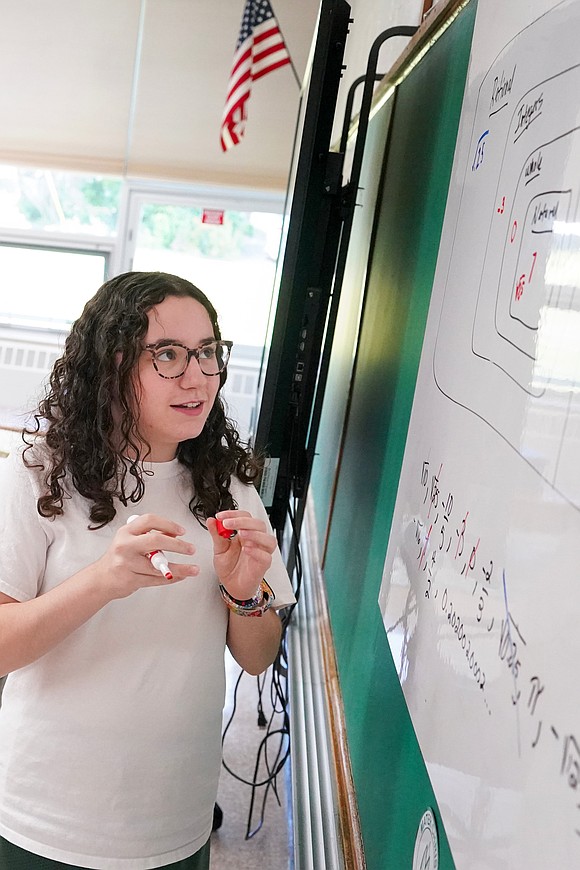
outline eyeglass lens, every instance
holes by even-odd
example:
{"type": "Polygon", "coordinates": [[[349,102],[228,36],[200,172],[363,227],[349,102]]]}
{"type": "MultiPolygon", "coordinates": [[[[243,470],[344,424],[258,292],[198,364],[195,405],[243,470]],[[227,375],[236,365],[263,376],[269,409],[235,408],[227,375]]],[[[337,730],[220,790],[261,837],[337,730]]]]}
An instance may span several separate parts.
{"type": "Polygon", "coordinates": [[[229,358],[229,347],[224,342],[215,341],[196,349],[193,353],[185,347],[178,345],[166,345],[152,351],[154,365],[159,374],[168,378],[178,377],[184,373],[187,367],[190,356],[195,356],[203,373],[209,375],[219,374],[226,366],[229,358]]]}

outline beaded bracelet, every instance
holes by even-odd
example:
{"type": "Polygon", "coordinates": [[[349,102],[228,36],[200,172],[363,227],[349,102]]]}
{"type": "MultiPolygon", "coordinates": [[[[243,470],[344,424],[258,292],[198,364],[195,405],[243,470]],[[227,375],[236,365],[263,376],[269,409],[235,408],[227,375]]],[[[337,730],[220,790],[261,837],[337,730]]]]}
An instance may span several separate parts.
{"type": "Polygon", "coordinates": [[[265,579],[263,579],[255,594],[252,598],[244,600],[235,599],[229,594],[223,585],[219,585],[220,592],[226,604],[231,611],[237,615],[242,616],[261,616],[265,611],[269,609],[275,599],[275,594],[265,579]]]}

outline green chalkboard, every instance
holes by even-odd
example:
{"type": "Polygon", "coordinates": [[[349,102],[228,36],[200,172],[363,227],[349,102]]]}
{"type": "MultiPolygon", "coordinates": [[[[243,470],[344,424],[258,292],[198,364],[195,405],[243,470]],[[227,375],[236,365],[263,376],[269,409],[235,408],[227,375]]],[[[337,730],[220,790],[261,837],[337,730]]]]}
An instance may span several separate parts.
{"type": "MultiPolygon", "coordinates": [[[[368,870],[411,868],[417,827],[426,808],[433,807],[439,828],[439,867],[446,870],[454,866],[430,782],[397,677],[377,602],[412,402],[437,255],[465,83],[476,5],[475,0],[468,4],[397,89],[396,95],[375,117],[369,131],[369,159],[380,179],[364,288],[357,280],[365,271],[359,268],[344,285],[341,306],[354,310],[362,302],[349,406],[344,399],[350,388],[350,371],[345,372],[345,358],[352,358],[352,332],[337,330],[312,479],[312,493],[320,540],[325,542],[324,574],[345,713],[348,740],[368,870]],[[344,431],[341,450],[337,438],[327,435],[344,431]],[[377,147],[383,147],[384,162],[377,161],[377,147]],[[388,113],[388,124],[380,115],[388,113]]],[[[357,258],[369,240],[369,223],[360,222],[359,234],[353,229],[352,248],[357,258]]]]}

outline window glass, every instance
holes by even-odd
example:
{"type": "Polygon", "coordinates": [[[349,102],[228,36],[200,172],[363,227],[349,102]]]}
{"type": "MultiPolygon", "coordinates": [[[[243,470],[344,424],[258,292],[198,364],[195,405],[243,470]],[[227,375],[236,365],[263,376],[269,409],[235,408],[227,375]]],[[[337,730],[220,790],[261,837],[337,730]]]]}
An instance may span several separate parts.
{"type": "Polygon", "coordinates": [[[0,322],[14,326],[67,330],[74,319],[78,317],[85,303],[105,279],[107,256],[102,253],[60,250],[20,245],[0,245],[0,322]]]}
{"type": "Polygon", "coordinates": [[[111,236],[116,233],[122,180],[114,177],[95,176],[59,171],[0,166],[0,227],[103,236],[111,236]]]}
{"type": "Polygon", "coordinates": [[[275,271],[283,217],[280,213],[204,209],[188,206],[146,202],[142,206],[133,262],[133,269],[148,271],[158,270],[176,274],[190,280],[206,293],[218,312],[222,336],[234,342],[224,393],[230,416],[234,419],[243,437],[247,438],[255,418],[261,360],[266,339],[274,284],[275,271]]]}
{"type": "Polygon", "coordinates": [[[137,270],[159,270],[177,274],[190,280],[206,293],[216,308],[224,336],[238,344],[261,348],[264,344],[273,289],[276,262],[283,215],[275,213],[224,211],[222,224],[203,223],[203,209],[191,207],[146,203],[142,209],[133,266],[137,270]]]}

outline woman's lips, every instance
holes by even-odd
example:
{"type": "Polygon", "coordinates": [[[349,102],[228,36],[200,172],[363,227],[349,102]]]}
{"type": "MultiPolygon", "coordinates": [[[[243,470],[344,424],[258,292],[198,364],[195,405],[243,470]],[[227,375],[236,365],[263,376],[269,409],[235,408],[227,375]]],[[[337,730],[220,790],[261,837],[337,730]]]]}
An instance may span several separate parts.
{"type": "Polygon", "coordinates": [[[197,416],[202,413],[204,406],[204,402],[191,402],[189,403],[184,403],[177,405],[171,405],[171,408],[179,412],[188,416],[197,416]]]}

